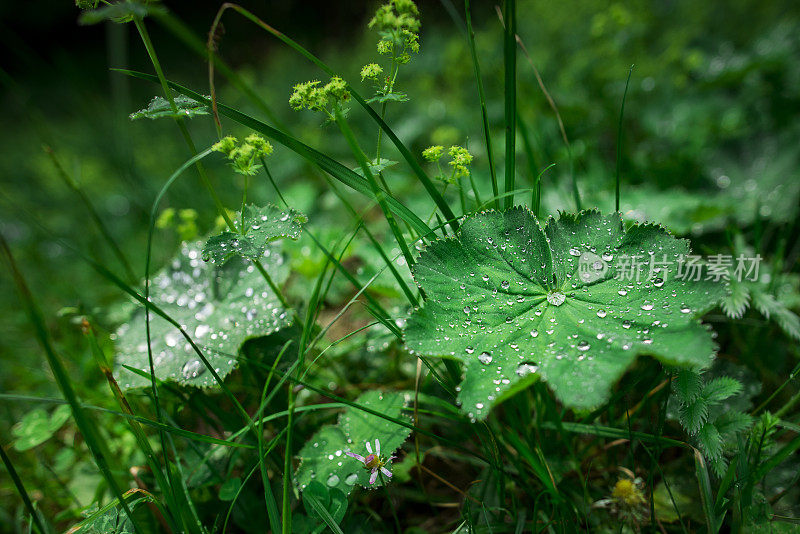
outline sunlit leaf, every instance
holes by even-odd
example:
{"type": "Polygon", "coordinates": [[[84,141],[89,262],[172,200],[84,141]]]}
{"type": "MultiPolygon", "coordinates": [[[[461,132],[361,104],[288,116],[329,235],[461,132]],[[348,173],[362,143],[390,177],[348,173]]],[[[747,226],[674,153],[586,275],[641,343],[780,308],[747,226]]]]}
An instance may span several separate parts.
{"type": "Polygon", "coordinates": [[[149,103],[147,107],[129,115],[130,120],[136,120],[144,118],[153,119],[165,118],[166,117],[190,118],[197,115],[208,115],[208,110],[206,105],[183,95],[174,96],[174,102],[177,109],[177,114],[173,109],[169,102],[164,98],[156,95],[149,103]]]}
{"type": "MultiPolygon", "coordinates": [[[[230,260],[220,268],[201,259],[201,242],[184,243],[179,253],[168,266],[153,277],[151,284],[151,300],[181,325],[201,349],[220,377],[224,377],[236,367],[239,348],[248,339],[268,335],[290,324],[292,315],[281,306],[277,298],[251,262],[240,259],[230,260]]],[[[212,387],[216,382],[188,342],[176,328],[164,319],[151,312],[150,317],[151,343],[154,367],[157,378],[200,387],[212,387]]],[[[116,333],[117,354],[115,375],[122,388],[150,386],[150,381],[123,368],[123,364],[149,372],[149,365],[144,308],[139,308],[116,333]]],[[[281,255],[273,249],[267,249],[261,261],[276,283],[282,283],[288,275],[281,255]]]]}
{"type": "Polygon", "coordinates": [[[302,228],[301,224],[308,220],[304,215],[292,209],[282,210],[271,204],[261,207],[250,204],[245,207],[243,217],[238,214],[234,219],[234,225],[237,232],[227,231],[209,238],[203,249],[203,258],[214,263],[222,263],[234,256],[239,256],[250,259],[256,259],[262,256],[266,250],[270,242],[283,238],[298,239],[302,228]],[[242,226],[246,230],[242,234],[242,226]]]}
{"type": "Polygon", "coordinates": [[[459,400],[472,418],[484,418],[493,404],[541,376],[567,406],[592,409],[607,399],[612,386],[639,354],[649,354],[672,365],[707,366],[716,352],[711,332],[695,318],[715,305],[725,292],[725,283],[678,278],[679,263],[689,252],[688,241],[676,239],[658,225],[636,225],[625,231],[617,214],[605,216],[593,211],[551,219],[543,231],[528,209],[518,207],[504,212],[488,211],[466,219],[456,239],[439,240],[423,251],[413,270],[415,279],[429,297],[422,307],[412,313],[405,330],[405,345],[416,354],[454,358],[466,365],[459,400]]]}

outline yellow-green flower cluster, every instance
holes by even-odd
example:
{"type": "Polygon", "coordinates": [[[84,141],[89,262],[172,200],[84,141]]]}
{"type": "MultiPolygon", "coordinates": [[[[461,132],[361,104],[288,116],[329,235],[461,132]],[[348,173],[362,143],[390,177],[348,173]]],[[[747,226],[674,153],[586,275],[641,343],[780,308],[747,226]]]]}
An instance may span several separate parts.
{"type": "Polygon", "coordinates": [[[423,150],[422,155],[424,159],[430,162],[435,162],[440,159],[444,152],[444,147],[440,145],[435,145],[427,148],[423,150]]]}
{"type": "Polygon", "coordinates": [[[456,183],[459,178],[469,176],[470,172],[469,167],[472,161],[473,157],[466,148],[460,146],[454,145],[447,149],[447,153],[451,160],[447,163],[453,168],[449,176],[445,175],[442,171],[439,163],[445,152],[445,148],[440,145],[434,145],[423,150],[422,155],[425,160],[432,163],[436,163],[439,173],[436,178],[450,184],[456,183]]]}
{"type": "Polygon", "coordinates": [[[349,100],[350,96],[346,82],[338,76],[334,76],[327,84],[321,87],[319,81],[309,81],[295,85],[289,100],[290,106],[296,111],[307,109],[313,111],[322,111],[331,116],[329,106],[334,105],[340,105],[349,100]]]}
{"type": "Polygon", "coordinates": [[[409,30],[412,32],[417,32],[420,26],[420,22],[418,18],[419,12],[417,7],[412,0],[392,0],[379,7],[376,13],[369,23],[369,28],[375,28],[379,31],[400,30],[409,30]]]}
{"type": "Polygon", "coordinates": [[[383,38],[378,42],[377,47],[378,53],[382,55],[391,56],[394,61],[399,64],[405,64],[409,62],[411,58],[410,53],[418,53],[420,48],[418,35],[410,30],[404,29],[394,32],[382,32],[383,38]],[[399,52],[395,48],[396,44],[399,52]]]}
{"type": "Polygon", "coordinates": [[[612,498],[622,505],[633,507],[641,505],[645,502],[645,498],[635,481],[627,478],[621,478],[616,483],[612,491],[612,498]]]}
{"type": "Polygon", "coordinates": [[[419,52],[418,32],[420,27],[419,14],[417,7],[412,0],[390,0],[385,4],[379,7],[376,13],[369,23],[369,27],[377,29],[382,38],[377,45],[378,53],[382,55],[391,56],[393,62],[399,65],[408,63],[411,58],[410,54],[419,52]]]}
{"type": "Polygon", "coordinates": [[[449,148],[448,153],[451,158],[450,164],[454,170],[454,178],[469,176],[470,172],[469,167],[472,161],[473,157],[466,148],[454,145],[449,148]]]}
{"type": "Polygon", "coordinates": [[[382,67],[375,63],[371,63],[364,66],[361,70],[361,80],[363,81],[366,79],[377,80],[383,72],[382,67]]]}
{"type": "Polygon", "coordinates": [[[183,241],[188,241],[196,238],[198,234],[198,229],[196,223],[198,216],[197,210],[191,209],[181,209],[177,211],[179,222],[175,223],[176,210],[171,207],[164,210],[159,216],[155,224],[158,229],[165,229],[174,226],[178,234],[179,238],[183,241]]]}
{"type": "Polygon", "coordinates": [[[258,159],[270,155],[273,151],[272,145],[267,141],[257,134],[250,134],[238,147],[236,138],[231,136],[226,136],[212,146],[213,150],[223,153],[229,160],[235,172],[245,175],[255,175],[262,166],[256,163],[258,159]]]}

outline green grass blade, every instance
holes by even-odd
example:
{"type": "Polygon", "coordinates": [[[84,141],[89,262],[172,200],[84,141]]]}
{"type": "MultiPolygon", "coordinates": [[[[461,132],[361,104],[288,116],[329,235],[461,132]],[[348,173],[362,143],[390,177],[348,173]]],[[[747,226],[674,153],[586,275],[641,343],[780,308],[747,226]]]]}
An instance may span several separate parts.
{"type": "MultiPolygon", "coordinates": [[[[346,87],[352,96],[378,125],[392,142],[411,168],[415,175],[422,184],[426,191],[445,217],[450,222],[451,228],[455,231],[458,227],[457,219],[436,186],[427,175],[409,150],[380,116],[352,86],[349,82],[346,87]]],[[[322,61],[299,44],[284,34],[275,29],[244,8],[235,4],[228,3],[222,6],[233,9],[243,16],[280,40],[310,61],[330,76],[338,75],[335,71],[322,61]]]]}
{"type": "MultiPolygon", "coordinates": [[[[489,128],[485,94],[475,42],[475,33],[472,25],[470,4],[469,0],[465,0],[465,14],[468,40],[476,81],[481,110],[483,129],[493,193],[496,198],[499,196],[499,191],[494,160],[490,129],[489,128]]],[[[495,201],[495,208],[499,209],[499,202],[495,201]]]]}
{"type": "MultiPolygon", "coordinates": [[[[95,411],[112,415],[137,422],[139,424],[162,430],[169,433],[195,441],[208,444],[247,449],[253,449],[254,446],[216,438],[160,423],[139,415],[131,414],[102,407],[88,404],[82,404],[84,409],[95,411]]],[[[54,404],[69,404],[64,399],[45,397],[40,397],[12,394],[0,394],[0,399],[27,402],[54,404]]],[[[125,367],[133,372],[137,372],[140,376],[150,379],[149,373],[130,367],[125,367]]]]}
{"type": "Polygon", "coordinates": [[[697,450],[694,451],[695,471],[699,486],[703,512],[707,522],[707,527],[709,534],[717,534],[721,525],[722,517],[717,518],[714,508],[714,501],[709,474],[702,454],[697,450]]]}
{"type": "Polygon", "coordinates": [[[103,238],[109,246],[123,268],[129,281],[134,284],[137,279],[135,274],[129,262],[106,225],[103,221],[94,205],[86,193],[65,169],[60,161],[51,147],[45,145],[44,149],[50,158],[58,174],[69,188],[79,197],[85,208],[103,238]]]}
{"type": "Polygon", "coordinates": [[[615,211],[619,213],[620,207],[620,181],[621,159],[622,137],[622,125],[624,114],[625,103],[631,77],[634,66],[632,64],[627,78],[621,105],[618,126],[616,157],[616,165],[615,180],[616,184],[615,197],[615,211]]]}
{"type": "Polygon", "coordinates": [[[150,16],[176,37],[182,41],[193,51],[202,58],[213,62],[214,68],[227,79],[239,91],[248,97],[250,101],[262,111],[267,118],[280,129],[287,130],[263,98],[234,71],[217,53],[213,53],[209,56],[205,42],[197,37],[187,25],[181,20],[165,10],[153,10],[150,16]]]}
{"type": "MultiPolygon", "coordinates": [[[[365,179],[335,160],[287,134],[233,108],[217,103],[219,112],[231,119],[258,132],[283,145],[316,165],[336,179],[351,188],[369,197],[374,198],[369,185],[365,179]]],[[[421,236],[427,236],[432,234],[432,230],[418,217],[414,213],[393,197],[386,193],[386,200],[390,207],[421,236]]],[[[180,93],[202,102],[210,107],[210,101],[197,92],[172,82],[168,82],[171,88],[180,93]]],[[[121,69],[114,70],[135,77],[152,81],[157,81],[157,77],[148,74],[121,69]]]]}
{"type": "Polygon", "coordinates": [[[124,500],[120,486],[113,475],[106,456],[101,436],[94,423],[87,415],[78,399],[68,375],[52,344],[44,319],[22,274],[19,270],[4,236],[0,235],[0,247],[8,264],[23,305],[35,332],[38,341],[45,353],[46,358],[55,378],[59,388],[72,409],[73,416],[97,465],[116,498],[120,499],[121,504],[130,521],[138,530],[143,532],[139,523],[124,500]]]}
{"type": "Polygon", "coordinates": [[[0,446],[0,457],[8,472],[28,512],[37,531],[41,534],[48,534],[44,528],[38,513],[32,502],[28,493],[11,460],[6,453],[4,447],[0,446]]]}
{"type": "Polygon", "coordinates": [[[526,124],[518,112],[517,117],[517,123],[523,143],[523,150],[525,153],[527,166],[532,180],[532,188],[533,188],[530,208],[538,219],[540,215],[541,193],[541,176],[544,171],[537,173],[537,159],[534,151],[529,132],[526,124]]]}
{"type": "Polygon", "coordinates": [[[337,109],[336,116],[336,121],[341,130],[364,174],[380,207],[383,212],[398,245],[406,260],[409,267],[414,266],[414,260],[409,249],[404,237],[391,212],[386,201],[386,192],[380,188],[371,170],[366,156],[363,152],[346,120],[337,109]]]}
{"type": "MultiPolygon", "coordinates": [[[[516,0],[504,0],[504,21],[505,25],[504,38],[504,55],[505,119],[505,192],[510,192],[514,190],[515,176],[517,98],[516,93],[516,0]]],[[[505,210],[513,207],[513,195],[505,198],[504,203],[505,210]]]]}
{"type": "MultiPolygon", "coordinates": [[[[169,502],[167,509],[175,509],[175,504],[172,498],[172,488],[166,474],[162,469],[157,457],[140,423],[135,418],[129,417],[128,422],[131,431],[145,457],[158,486],[169,502]]],[[[90,345],[91,351],[96,361],[107,381],[110,389],[116,401],[122,412],[130,416],[134,416],[132,409],[117,383],[94,333],[92,326],[86,322],[83,328],[90,345]]],[[[176,526],[168,515],[165,519],[170,522],[173,530],[176,526]]]]}
{"type": "Polygon", "coordinates": [[[344,533],[326,508],[309,492],[309,493],[304,494],[304,499],[306,499],[317,514],[319,514],[325,523],[331,530],[333,532],[337,534],[344,534],[344,533]]]}

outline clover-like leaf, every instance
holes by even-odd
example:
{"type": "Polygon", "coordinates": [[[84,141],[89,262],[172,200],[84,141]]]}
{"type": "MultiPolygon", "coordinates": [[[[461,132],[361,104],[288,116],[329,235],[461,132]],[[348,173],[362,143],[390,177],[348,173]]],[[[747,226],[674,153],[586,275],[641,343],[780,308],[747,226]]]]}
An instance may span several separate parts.
{"type": "Polygon", "coordinates": [[[43,443],[49,439],[64,425],[71,415],[71,410],[69,405],[61,405],[54,410],[50,415],[44,410],[40,408],[35,408],[25,414],[20,421],[15,424],[11,429],[11,434],[15,439],[14,448],[19,451],[25,451],[35,447],[43,443]]]}
{"type": "Polygon", "coordinates": [[[208,115],[208,109],[206,105],[202,103],[183,95],[177,95],[173,100],[177,109],[175,113],[170,103],[164,98],[156,95],[149,103],[147,107],[129,115],[130,120],[136,120],[144,118],[155,119],[170,117],[175,118],[190,118],[199,115],[208,115]]]}
{"type": "Polygon", "coordinates": [[[227,231],[209,238],[203,249],[203,258],[214,263],[223,263],[232,257],[239,256],[250,259],[256,259],[262,256],[270,242],[283,238],[297,239],[302,229],[301,225],[308,220],[304,215],[292,209],[284,211],[271,204],[261,207],[250,204],[245,206],[243,216],[237,216],[234,220],[234,225],[239,232],[227,231]]]}
{"type": "Polygon", "coordinates": [[[617,214],[604,216],[594,210],[549,220],[544,231],[527,208],[515,208],[504,212],[486,211],[465,220],[456,238],[436,241],[422,252],[412,274],[428,296],[423,306],[412,313],[404,332],[406,346],[415,354],[455,358],[466,366],[458,400],[473,418],[484,418],[493,404],[541,376],[565,405],[586,409],[598,406],[607,399],[612,386],[639,354],[649,354],[668,364],[702,366],[709,364],[716,349],[710,331],[695,318],[713,306],[725,292],[725,284],[679,275],[688,273],[689,242],[674,238],[662,227],[638,224],[625,231],[617,214]]]}
{"type": "MultiPolygon", "coordinates": [[[[246,340],[271,334],[291,324],[291,314],[284,308],[252,263],[240,259],[232,260],[220,268],[201,259],[201,242],[184,243],[180,252],[167,267],[154,276],[151,283],[150,299],[182,326],[200,348],[219,376],[223,378],[236,367],[239,348],[246,340]]],[[[156,377],[161,380],[172,380],[199,387],[215,386],[216,382],[188,342],[174,326],[151,311],[150,316],[151,346],[156,377]]],[[[144,308],[139,308],[116,332],[117,353],[115,375],[124,389],[150,386],[150,380],[125,369],[123,364],[150,373],[144,308]]],[[[266,249],[261,261],[276,283],[283,283],[288,274],[281,255],[273,249],[266,249]]]]}
{"type": "MultiPolygon", "coordinates": [[[[371,448],[376,439],[380,442],[382,457],[389,458],[395,450],[399,448],[410,434],[410,429],[378,416],[349,406],[341,415],[337,425],[326,425],[312,436],[305,444],[299,454],[301,462],[295,474],[295,480],[302,491],[313,479],[325,484],[330,488],[336,488],[348,495],[356,484],[366,487],[375,487],[381,485],[381,477],[372,486],[369,482],[370,472],[362,463],[346,454],[351,452],[367,457],[367,442],[371,448]]],[[[403,418],[402,411],[410,398],[410,394],[403,392],[388,392],[370,391],[360,395],[355,403],[395,419],[403,418]]]]}

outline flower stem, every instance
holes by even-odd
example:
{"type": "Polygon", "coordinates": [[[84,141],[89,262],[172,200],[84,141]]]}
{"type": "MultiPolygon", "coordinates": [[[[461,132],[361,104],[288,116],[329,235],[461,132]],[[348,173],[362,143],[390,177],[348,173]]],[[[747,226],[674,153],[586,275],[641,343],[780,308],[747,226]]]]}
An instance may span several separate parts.
{"type": "Polygon", "coordinates": [[[384,476],[379,470],[378,473],[381,483],[382,489],[383,489],[390,507],[395,524],[396,530],[398,534],[402,532],[400,524],[395,507],[390,494],[388,490],[384,476]]]}

